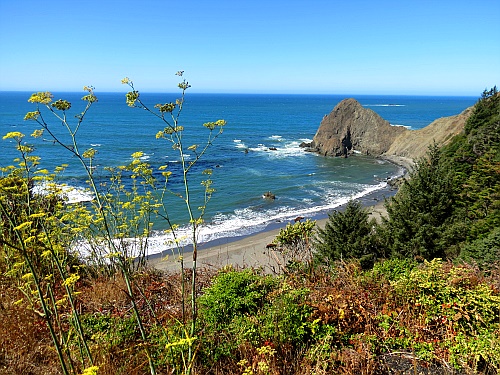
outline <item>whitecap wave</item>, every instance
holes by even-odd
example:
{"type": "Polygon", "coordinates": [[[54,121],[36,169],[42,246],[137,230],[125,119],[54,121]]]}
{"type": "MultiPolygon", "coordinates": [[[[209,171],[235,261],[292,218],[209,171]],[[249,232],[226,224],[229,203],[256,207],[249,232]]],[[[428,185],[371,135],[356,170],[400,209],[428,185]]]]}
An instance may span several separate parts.
{"type": "Polygon", "coordinates": [[[387,104],[363,104],[364,107],[404,107],[407,105],[399,104],[393,104],[389,103],[387,104]]]}
{"type": "Polygon", "coordinates": [[[307,155],[306,151],[300,147],[300,141],[284,141],[278,146],[268,146],[264,144],[259,144],[255,147],[250,147],[249,150],[253,152],[257,152],[266,153],[269,157],[280,158],[303,156],[307,155]]]}
{"type": "Polygon", "coordinates": [[[234,144],[235,142],[235,147],[239,149],[246,149],[247,147],[241,140],[237,139],[233,140],[234,144]]]}

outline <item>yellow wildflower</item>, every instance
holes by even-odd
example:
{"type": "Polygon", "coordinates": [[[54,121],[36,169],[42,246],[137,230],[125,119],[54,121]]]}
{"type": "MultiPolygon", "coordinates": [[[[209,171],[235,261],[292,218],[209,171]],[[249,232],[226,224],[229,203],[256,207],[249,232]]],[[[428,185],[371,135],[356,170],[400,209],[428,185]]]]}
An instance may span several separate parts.
{"type": "Polygon", "coordinates": [[[22,139],[24,136],[24,134],[20,132],[9,132],[2,138],[3,140],[8,139],[13,139],[11,138],[18,139],[22,139]]]}
{"type": "Polygon", "coordinates": [[[41,92],[33,93],[29,99],[28,98],[28,102],[34,103],[49,104],[52,100],[53,96],[52,93],[48,92],[41,92]]]}

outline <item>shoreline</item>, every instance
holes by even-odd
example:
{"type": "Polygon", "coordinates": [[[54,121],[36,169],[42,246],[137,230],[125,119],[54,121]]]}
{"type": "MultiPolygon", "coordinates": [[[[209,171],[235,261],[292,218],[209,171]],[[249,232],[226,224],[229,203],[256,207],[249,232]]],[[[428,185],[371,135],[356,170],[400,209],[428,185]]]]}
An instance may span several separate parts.
{"type": "MultiPolygon", "coordinates": [[[[288,223],[294,223],[292,220],[271,223],[263,230],[253,234],[234,237],[227,237],[199,244],[197,259],[197,269],[207,268],[216,269],[231,265],[236,268],[252,267],[261,268],[266,272],[275,273],[279,272],[283,262],[278,253],[265,247],[275,239],[281,229],[285,228],[288,223]]],[[[357,199],[368,211],[370,216],[380,221],[382,216],[386,216],[386,210],[384,206],[385,200],[396,194],[398,190],[389,185],[357,199]]],[[[174,254],[172,249],[147,256],[146,260],[149,265],[162,271],[175,272],[180,269],[178,254],[174,254]]],[[[327,221],[329,212],[324,211],[304,218],[315,220],[318,227],[324,228],[327,221]]],[[[183,254],[185,268],[192,268],[192,250],[187,250],[183,254]]],[[[345,204],[334,210],[344,210],[345,204]]],[[[391,161],[395,164],[401,165],[391,161]]]]}

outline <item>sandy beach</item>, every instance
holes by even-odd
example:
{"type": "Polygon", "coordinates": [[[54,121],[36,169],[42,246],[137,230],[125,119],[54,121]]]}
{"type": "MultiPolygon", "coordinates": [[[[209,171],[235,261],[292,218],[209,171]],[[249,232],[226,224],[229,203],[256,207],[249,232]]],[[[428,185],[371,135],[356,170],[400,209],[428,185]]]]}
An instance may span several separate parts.
{"type": "MultiPolygon", "coordinates": [[[[201,244],[198,251],[197,262],[197,268],[211,268],[218,269],[230,265],[237,268],[249,267],[262,268],[264,272],[273,273],[278,272],[284,263],[282,258],[279,252],[266,248],[267,244],[271,244],[281,229],[286,227],[287,222],[283,222],[278,226],[268,230],[252,235],[239,238],[231,238],[219,240],[216,244],[201,244]]],[[[370,215],[377,220],[381,220],[381,217],[386,214],[386,210],[384,206],[384,198],[395,193],[388,188],[378,192],[377,196],[366,197],[363,203],[370,215]]],[[[148,262],[157,269],[165,271],[174,272],[180,268],[178,256],[166,251],[162,254],[155,254],[148,257],[148,262]]],[[[186,252],[184,255],[184,264],[186,268],[192,267],[192,252],[186,252]]],[[[326,213],[323,218],[315,219],[318,227],[324,228],[327,220],[326,213]]],[[[339,206],[339,211],[343,208],[339,206]]]]}
{"type": "MultiPolygon", "coordinates": [[[[266,272],[278,272],[284,263],[280,253],[265,247],[273,242],[280,230],[293,221],[273,224],[261,232],[251,235],[238,238],[224,238],[217,241],[199,245],[197,260],[197,267],[218,269],[230,265],[237,268],[250,267],[261,268],[266,272]]],[[[369,194],[359,199],[361,203],[367,210],[370,216],[380,222],[382,217],[387,215],[387,211],[384,205],[386,200],[396,194],[396,189],[388,185],[386,187],[369,194]]],[[[172,272],[180,269],[179,256],[171,251],[164,251],[163,253],[150,255],[148,259],[149,264],[160,270],[172,272]]],[[[403,178],[412,168],[414,163],[411,159],[394,156],[390,157],[382,157],[403,168],[403,178]]],[[[328,220],[328,213],[320,213],[316,216],[307,219],[315,220],[318,227],[323,228],[328,220]]],[[[192,267],[192,252],[184,252],[184,266],[188,268],[192,267]]],[[[344,206],[340,206],[336,210],[342,210],[344,206]]]]}

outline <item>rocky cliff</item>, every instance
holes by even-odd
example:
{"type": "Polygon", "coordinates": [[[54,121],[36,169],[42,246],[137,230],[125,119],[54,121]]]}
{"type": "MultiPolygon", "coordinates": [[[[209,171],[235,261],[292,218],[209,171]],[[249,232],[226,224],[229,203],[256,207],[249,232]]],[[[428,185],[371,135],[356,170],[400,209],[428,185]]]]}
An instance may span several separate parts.
{"type": "Polygon", "coordinates": [[[458,115],[437,119],[425,128],[418,130],[412,130],[399,126],[393,126],[373,111],[364,107],[354,99],[345,99],[338,104],[329,115],[324,117],[314,138],[312,143],[308,145],[310,150],[324,155],[339,156],[346,156],[353,152],[359,152],[367,155],[388,157],[389,159],[400,158],[406,159],[410,162],[425,155],[429,146],[434,142],[441,145],[463,130],[465,123],[471,112],[471,107],[458,115]]]}

